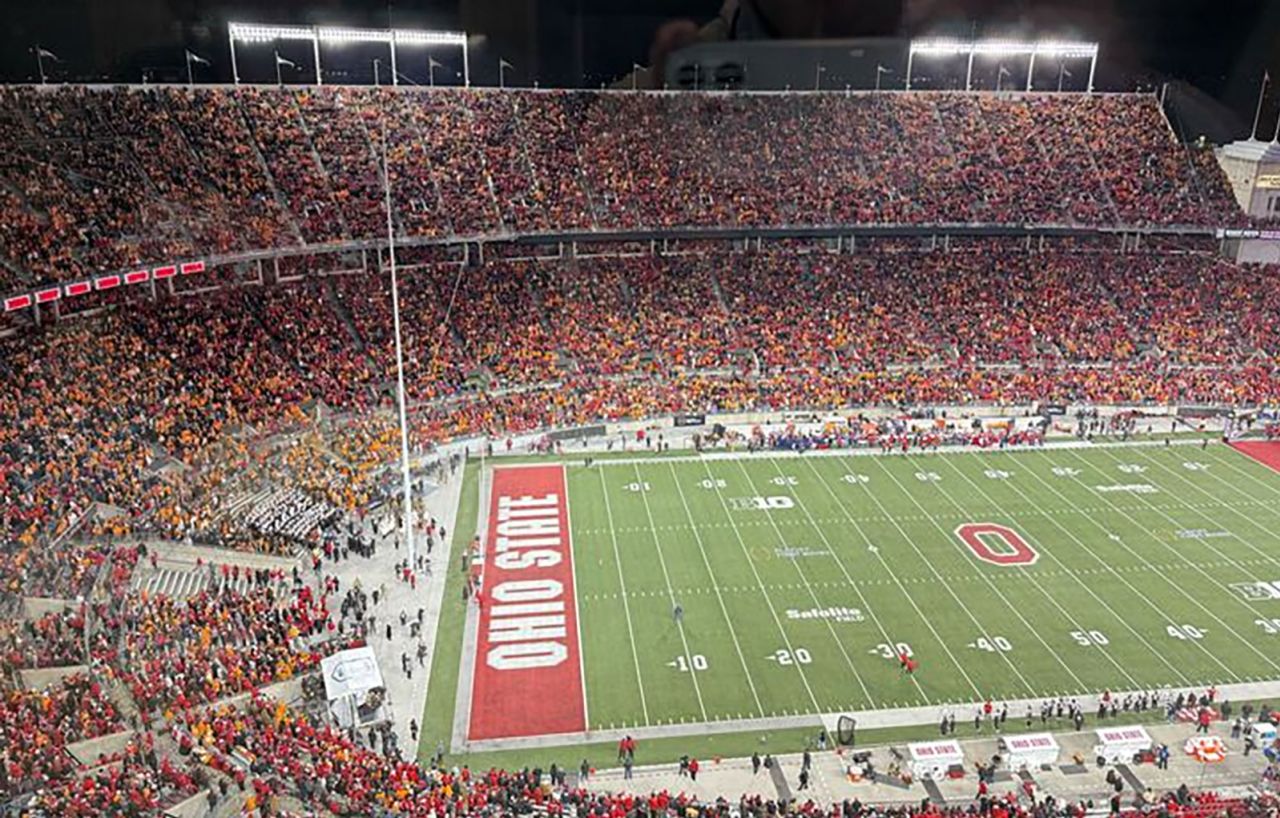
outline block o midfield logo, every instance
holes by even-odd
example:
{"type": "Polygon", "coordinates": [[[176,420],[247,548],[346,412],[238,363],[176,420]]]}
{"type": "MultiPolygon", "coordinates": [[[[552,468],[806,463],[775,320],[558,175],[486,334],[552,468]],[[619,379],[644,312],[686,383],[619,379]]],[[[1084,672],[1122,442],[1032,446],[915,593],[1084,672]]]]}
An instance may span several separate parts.
{"type": "Polygon", "coordinates": [[[1022,566],[1034,564],[1038,559],[1039,555],[1018,532],[1006,526],[992,523],[967,523],[956,527],[955,533],[981,561],[1000,566],[1022,566]]]}

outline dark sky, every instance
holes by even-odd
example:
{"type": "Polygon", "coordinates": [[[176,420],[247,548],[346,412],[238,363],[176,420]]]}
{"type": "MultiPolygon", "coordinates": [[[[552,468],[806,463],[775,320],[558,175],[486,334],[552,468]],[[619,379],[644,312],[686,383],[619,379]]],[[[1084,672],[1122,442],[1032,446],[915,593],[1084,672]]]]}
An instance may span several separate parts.
{"type": "MultiPolygon", "coordinates": [[[[461,29],[484,37],[473,51],[473,82],[495,84],[499,54],[515,65],[507,80],[522,85],[593,87],[626,73],[633,62],[647,63],[654,34],[663,23],[684,18],[701,24],[716,15],[723,0],[137,0],[1,0],[5,21],[0,33],[0,77],[9,82],[33,81],[37,68],[30,49],[37,42],[63,60],[47,67],[54,79],[137,82],[146,70],[154,80],[184,80],[182,52],[186,46],[212,60],[213,66],[199,69],[206,82],[230,77],[226,21],[387,26],[461,29]]],[[[1226,106],[1247,133],[1264,65],[1280,80],[1280,0],[1020,0],[742,0],[746,2],[831,6],[875,29],[860,34],[1068,35],[1102,42],[1100,84],[1131,90],[1137,81],[1183,80],[1226,106]]],[[[375,51],[356,46],[325,56],[325,62],[346,81],[370,82],[375,51]]],[[[241,77],[270,82],[272,70],[269,46],[245,55],[241,77]]],[[[1273,87],[1264,114],[1267,136],[1280,108],[1280,87],[1273,87]]],[[[402,69],[416,81],[425,82],[425,71],[416,62],[402,69]]],[[[441,53],[448,66],[437,74],[441,81],[460,67],[441,53]]]]}

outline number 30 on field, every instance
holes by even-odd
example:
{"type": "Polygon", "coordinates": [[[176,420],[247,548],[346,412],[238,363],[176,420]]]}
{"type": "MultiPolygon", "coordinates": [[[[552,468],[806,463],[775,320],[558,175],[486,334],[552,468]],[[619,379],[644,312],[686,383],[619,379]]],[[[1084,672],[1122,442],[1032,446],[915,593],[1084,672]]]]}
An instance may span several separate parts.
{"type": "Polygon", "coordinates": [[[909,658],[913,657],[913,652],[911,646],[907,643],[896,643],[896,645],[887,643],[881,643],[869,652],[875,653],[883,658],[890,659],[894,659],[904,655],[909,658]]]}

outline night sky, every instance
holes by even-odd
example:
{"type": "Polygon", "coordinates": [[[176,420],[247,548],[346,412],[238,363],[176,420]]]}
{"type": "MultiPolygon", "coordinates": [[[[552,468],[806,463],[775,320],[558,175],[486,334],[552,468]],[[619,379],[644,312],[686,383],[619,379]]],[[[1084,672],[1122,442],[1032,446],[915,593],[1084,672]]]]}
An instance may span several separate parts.
{"type": "MultiPolygon", "coordinates": [[[[595,87],[626,74],[633,62],[648,63],[655,32],[667,22],[685,19],[702,24],[719,12],[720,0],[377,0],[3,0],[5,23],[0,30],[0,76],[7,82],[34,82],[37,65],[30,49],[37,43],[62,59],[46,66],[53,81],[139,82],[145,72],[152,81],[185,81],[184,47],[210,59],[213,65],[196,69],[200,81],[228,81],[230,74],[226,21],[461,29],[477,36],[472,53],[472,80],[479,84],[496,84],[499,55],[515,66],[506,76],[510,84],[550,87],[595,87]]],[[[1280,81],[1280,0],[1020,0],[784,0],[793,4],[815,3],[837,22],[820,33],[826,35],[1066,36],[1101,41],[1099,88],[1131,91],[1139,82],[1152,88],[1165,81],[1179,82],[1179,98],[1225,126],[1224,135],[1248,135],[1264,67],[1280,81]]],[[[376,51],[357,46],[324,56],[333,82],[371,82],[376,51]]],[[[273,81],[270,47],[259,46],[240,67],[243,79],[273,81]]],[[[1261,130],[1269,139],[1280,109],[1279,82],[1267,97],[1261,130]]],[[[443,52],[436,80],[453,83],[459,66],[443,52]]],[[[411,81],[426,83],[424,56],[401,69],[411,81]]],[[[741,0],[766,5],[778,0],[741,0]]]]}

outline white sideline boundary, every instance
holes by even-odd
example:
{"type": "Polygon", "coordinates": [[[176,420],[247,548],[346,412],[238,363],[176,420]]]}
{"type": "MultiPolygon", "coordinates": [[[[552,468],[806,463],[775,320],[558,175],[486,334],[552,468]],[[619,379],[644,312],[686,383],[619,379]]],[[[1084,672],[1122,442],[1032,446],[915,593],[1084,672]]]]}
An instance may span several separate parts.
{"type": "MultiPolygon", "coordinates": [[[[886,457],[895,458],[904,457],[900,451],[885,453],[874,447],[853,447],[849,448],[816,449],[800,452],[785,450],[764,449],[756,451],[708,451],[677,455],[656,454],[646,457],[599,457],[600,451],[586,450],[581,457],[556,456],[534,462],[500,464],[502,468],[517,467],[532,467],[559,464],[566,465],[581,465],[585,456],[593,457],[592,466],[633,465],[750,459],[755,458],[886,457]]],[[[909,456],[976,454],[1010,454],[1054,450],[1072,450],[1182,447],[1201,446],[1203,438],[1162,441],[1117,441],[1095,442],[1076,440],[1047,441],[1037,446],[1022,445],[1005,447],[944,446],[935,450],[915,449],[908,452],[909,456]]],[[[494,456],[493,461],[499,463],[503,457],[540,457],[535,454],[514,453],[494,456]]],[[[1219,440],[1210,440],[1209,446],[1223,446],[1219,440]]]]}
{"type": "MultiPolygon", "coordinates": [[[[959,723],[970,719],[982,703],[974,702],[948,702],[925,706],[702,722],[679,722],[562,734],[468,742],[460,748],[468,752],[535,749],[573,743],[598,742],[616,742],[628,735],[638,740],[713,735],[724,733],[822,727],[831,735],[835,734],[838,720],[843,716],[853,717],[858,730],[926,726],[936,727],[944,715],[955,714],[959,723]]],[[[1217,702],[1228,699],[1233,702],[1280,697],[1280,680],[1234,683],[1217,686],[1217,702]]],[[[1059,698],[1056,694],[1032,698],[1002,701],[1009,709],[1009,718],[1016,721],[1023,718],[1028,705],[1036,714],[1041,703],[1059,698]]],[[[1097,712],[1099,695],[1068,696],[1078,702],[1086,713],[1097,712]]],[[[1205,693],[1202,687],[1163,687],[1158,690],[1167,695],[1190,691],[1198,695],[1205,693]]],[[[1145,723],[1164,722],[1162,706],[1147,711],[1151,716],[1145,723]]],[[[1127,695],[1153,692],[1149,690],[1112,691],[1112,699],[1122,699],[1127,695]]]]}

